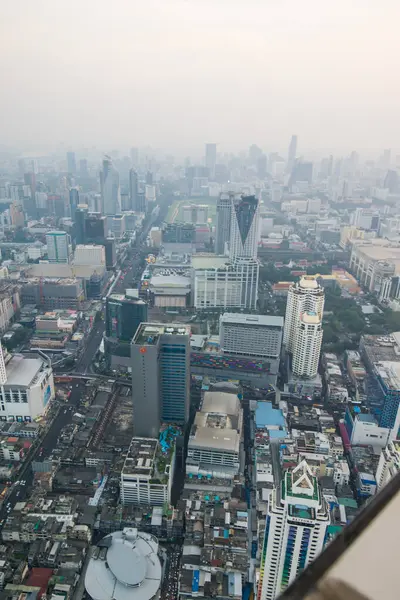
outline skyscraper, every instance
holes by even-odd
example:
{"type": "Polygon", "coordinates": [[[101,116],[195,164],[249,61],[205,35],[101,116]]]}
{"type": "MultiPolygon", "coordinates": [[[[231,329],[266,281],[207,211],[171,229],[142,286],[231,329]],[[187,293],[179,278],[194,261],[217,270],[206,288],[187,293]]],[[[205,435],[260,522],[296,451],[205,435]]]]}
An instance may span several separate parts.
{"type": "Polygon", "coordinates": [[[257,254],[259,237],[259,200],[254,196],[241,196],[232,198],[229,255],[234,269],[239,277],[241,292],[241,305],[254,310],[257,306],[258,290],[259,268],[259,262],[257,258],[257,254]]]}
{"type": "Polygon", "coordinates": [[[113,216],[121,212],[120,187],[119,174],[117,170],[113,167],[111,158],[107,156],[103,161],[103,167],[100,173],[100,182],[102,202],[102,212],[106,215],[113,216]]]}
{"type": "Polygon", "coordinates": [[[79,164],[79,173],[81,177],[86,177],[88,174],[88,163],[87,159],[80,159],[79,164]]]}
{"type": "Polygon", "coordinates": [[[313,178],[313,162],[296,161],[292,169],[290,182],[292,184],[301,181],[307,182],[311,185],[313,178]]]}
{"type": "Polygon", "coordinates": [[[76,163],[75,152],[67,152],[66,156],[67,158],[67,169],[68,173],[73,174],[77,173],[76,172],[76,163]]]}
{"type": "Polygon", "coordinates": [[[227,253],[230,238],[231,220],[231,214],[233,203],[235,196],[233,192],[226,193],[222,192],[217,201],[216,214],[217,218],[216,227],[215,252],[216,254],[221,255],[227,253]]]}
{"type": "Polygon", "coordinates": [[[36,176],[34,172],[29,172],[24,174],[24,182],[25,184],[30,186],[31,190],[31,196],[35,198],[36,188],[36,176]]]}
{"type": "Polygon", "coordinates": [[[138,148],[134,147],[132,147],[130,151],[130,154],[132,166],[133,168],[137,168],[139,165],[139,152],[138,148]]]}
{"type": "Polygon", "coordinates": [[[323,334],[321,317],[316,312],[305,312],[300,315],[295,338],[292,362],[292,370],[295,375],[308,378],[314,378],[317,374],[323,334]]]}
{"type": "Polygon", "coordinates": [[[70,239],[68,234],[64,231],[51,231],[46,234],[47,253],[49,262],[58,263],[69,263],[70,255],[71,251],[70,246],[70,239]]]}
{"type": "Polygon", "coordinates": [[[295,164],[297,149],[297,135],[292,135],[292,136],[289,147],[288,154],[287,169],[287,173],[291,173],[294,165],[295,164]]]}
{"type": "Polygon", "coordinates": [[[257,165],[257,174],[260,179],[265,179],[265,178],[267,174],[267,156],[263,153],[257,160],[256,167],[257,165]]]}
{"type": "Polygon", "coordinates": [[[230,245],[229,252],[231,259],[239,257],[256,259],[259,239],[259,200],[254,196],[241,196],[240,198],[234,197],[231,212],[230,245]]]}
{"type": "Polygon", "coordinates": [[[291,471],[286,471],[282,481],[269,495],[265,533],[260,566],[260,579],[258,585],[257,600],[274,600],[297,576],[306,566],[316,558],[323,548],[327,528],[330,523],[330,516],[328,507],[319,485],[317,477],[313,476],[306,462],[302,461],[291,471]]]}
{"type": "Polygon", "coordinates": [[[308,312],[315,313],[322,321],[324,304],[324,290],[318,283],[315,277],[311,276],[303,276],[299,282],[293,284],[289,289],[286,308],[285,322],[283,340],[287,352],[294,353],[296,336],[299,327],[301,314],[308,312]]]}
{"type": "Polygon", "coordinates": [[[148,308],[147,303],[140,299],[136,289],[133,294],[128,291],[125,295],[119,294],[110,294],[106,300],[105,331],[105,344],[106,354],[110,359],[112,355],[128,358],[126,366],[130,366],[130,344],[140,324],[147,321],[148,308]]]}
{"type": "Polygon", "coordinates": [[[148,323],[141,323],[131,343],[131,355],[134,435],[142,437],[158,437],[160,422],[171,422],[183,424],[187,422],[189,414],[190,374],[190,327],[183,325],[148,323]]]}
{"type": "Polygon", "coordinates": [[[78,188],[71,188],[69,191],[69,198],[70,208],[71,218],[74,219],[75,217],[75,212],[79,203],[79,192],[78,188]]]}
{"type": "Polygon", "coordinates": [[[215,175],[215,169],[217,154],[217,147],[215,143],[207,143],[205,147],[205,165],[208,170],[208,175],[210,179],[214,179],[215,175]]]}
{"type": "Polygon", "coordinates": [[[131,209],[135,211],[139,211],[138,200],[138,176],[136,171],[133,167],[129,172],[129,193],[130,197],[131,209]]]}

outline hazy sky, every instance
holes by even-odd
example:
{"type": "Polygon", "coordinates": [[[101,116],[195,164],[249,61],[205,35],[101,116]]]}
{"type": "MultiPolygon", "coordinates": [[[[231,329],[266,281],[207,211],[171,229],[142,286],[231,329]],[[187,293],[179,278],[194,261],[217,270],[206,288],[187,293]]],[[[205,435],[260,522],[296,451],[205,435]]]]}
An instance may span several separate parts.
{"type": "Polygon", "coordinates": [[[298,133],[301,149],[319,148],[336,149],[400,147],[400,0],[0,0],[0,143],[26,148],[38,145],[56,145],[62,142],[72,148],[80,145],[110,147],[152,145],[176,152],[202,147],[205,141],[217,141],[220,150],[237,150],[255,142],[268,151],[287,147],[291,133],[298,133]]]}

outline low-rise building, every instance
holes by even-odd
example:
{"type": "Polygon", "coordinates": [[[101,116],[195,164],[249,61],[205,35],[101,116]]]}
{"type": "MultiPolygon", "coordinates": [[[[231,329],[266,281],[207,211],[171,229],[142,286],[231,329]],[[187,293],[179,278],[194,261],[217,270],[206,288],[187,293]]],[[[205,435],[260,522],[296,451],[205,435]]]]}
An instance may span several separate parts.
{"type": "Polygon", "coordinates": [[[189,436],[186,465],[186,472],[185,489],[197,489],[208,488],[226,490],[232,489],[235,479],[239,476],[243,458],[243,413],[237,393],[229,393],[225,391],[205,391],[200,409],[196,414],[195,420],[189,436]]]}
{"type": "Polygon", "coordinates": [[[153,506],[161,506],[170,502],[171,492],[175,462],[175,444],[172,429],[167,427],[164,431],[166,436],[159,439],[147,438],[133,438],[126,456],[121,474],[121,501],[124,505],[129,504],[153,506]]]}

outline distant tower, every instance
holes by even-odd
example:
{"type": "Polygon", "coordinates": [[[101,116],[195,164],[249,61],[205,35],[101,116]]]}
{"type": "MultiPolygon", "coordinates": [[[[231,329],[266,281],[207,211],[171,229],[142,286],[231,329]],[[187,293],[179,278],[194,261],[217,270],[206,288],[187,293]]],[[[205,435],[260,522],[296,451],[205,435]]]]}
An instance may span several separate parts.
{"type": "Polygon", "coordinates": [[[3,351],[1,344],[0,345],[0,385],[4,385],[5,384],[7,380],[7,376],[4,358],[3,351]]]}
{"type": "Polygon", "coordinates": [[[130,199],[131,209],[135,211],[139,211],[138,200],[138,175],[135,169],[133,167],[129,172],[129,187],[130,199]]]}
{"type": "Polygon", "coordinates": [[[286,471],[282,481],[277,487],[270,491],[267,506],[267,512],[265,533],[261,557],[260,578],[258,585],[257,600],[275,600],[305,567],[317,557],[323,549],[327,528],[330,524],[330,515],[328,506],[321,489],[317,478],[312,473],[304,459],[291,471],[286,471]]]}
{"type": "Polygon", "coordinates": [[[208,143],[205,147],[205,165],[209,172],[209,178],[214,180],[215,174],[215,169],[217,153],[217,147],[215,143],[208,143]]]}
{"type": "Polygon", "coordinates": [[[230,258],[243,257],[257,259],[257,254],[259,238],[259,220],[259,200],[254,196],[241,196],[240,198],[234,197],[231,212],[230,249],[229,247],[230,258]]]}
{"type": "Polygon", "coordinates": [[[66,232],[62,231],[51,231],[46,234],[46,238],[47,250],[49,262],[54,263],[69,263],[70,255],[70,240],[69,236],[66,232]]]}
{"type": "Polygon", "coordinates": [[[217,255],[221,255],[225,254],[227,248],[230,240],[231,218],[231,213],[235,194],[231,192],[229,193],[221,193],[217,201],[216,213],[217,213],[215,238],[215,252],[217,255]]]}
{"type": "Polygon", "coordinates": [[[288,154],[287,169],[287,173],[291,173],[294,165],[295,164],[297,149],[297,135],[292,135],[292,136],[289,147],[288,154]]]}
{"type": "Polygon", "coordinates": [[[113,216],[121,213],[120,185],[119,174],[117,170],[113,167],[111,158],[108,155],[103,161],[103,167],[100,173],[100,181],[102,201],[102,212],[106,215],[113,216]]]}
{"type": "Polygon", "coordinates": [[[137,168],[139,165],[139,152],[138,148],[134,147],[132,147],[130,151],[130,154],[132,166],[133,168],[137,168]]]}
{"type": "Polygon", "coordinates": [[[68,173],[73,174],[77,173],[76,172],[76,163],[75,152],[67,152],[67,169],[68,173]]]}

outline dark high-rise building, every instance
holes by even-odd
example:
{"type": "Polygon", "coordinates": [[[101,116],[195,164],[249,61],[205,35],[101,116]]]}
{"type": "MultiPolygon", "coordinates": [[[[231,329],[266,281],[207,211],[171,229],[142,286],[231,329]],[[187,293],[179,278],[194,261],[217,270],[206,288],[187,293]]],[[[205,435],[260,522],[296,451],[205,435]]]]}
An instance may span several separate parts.
{"type": "Polygon", "coordinates": [[[70,206],[71,217],[74,218],[75,212],[79,204],[79,190],[76,188],[71,188],[69,192],[69,196],[70,206]]]}
{"type": "Polygon", "coordinates": [[[132,168],[129,173],[129,191],[131,207],[132,210],[140,212],[145,212],[139,210],[138,205],[138,192],[139,194],[138,185],[138,175],[136,171],[132,168]]]}
{"type": "Polygon", "coordinates": [[[29,172],[24,174],[24,182],[25,184],[30,186],[31,190],[31,193],[32,197],[35,197],[36,189],[36,176],[34,172],[29,172]]]}
{"type": "Polygon", "coordinates": [[[142,323],[133,338],[131,346],[131,355],[134,435],[138,436],[151,437],[158,437],[160,422],[169,422],[185,424],[189,416],[190,376],[190,327],[186,325],[176,324],[142,323]]]}
{"type": "Polygon", "coordinates": [[[228,193],[221,193],[217,201],[217,206],[216,210],[217,214],[215,238],[215,253],[219,255],[225,254],[230,240],[231,218],[231,211],[236,194],[232,192],[228,193]]]}
{"type": "Polygon", "coordinates": [[[75,238],[76,244],[86,244],[85,222],[88,214],[87,208],[79,208],[75,210],[73,218],[75,225],[75,238]]]}
{"type": "Polygon", "coordinates": [[[97,243],[102,244],[107,236],[107,218],[99,213],[91,213],[86,216],[85,223],[85,241],[84,243],[88,244],[93,243],[97,243]]]}
{"type": "Polygon", "coordinates": [[[153,173],[150,171],[149,170],[146,174],[146,185],[153,185],[153,173]]]}
{"type": "Polygon", "coordinates": [[[75,152],[67,152],[67,169],[68,173],[73,174],[77,173],[76,172],[76,163],[75,152]]]}
{"type": "Polygon", "coordinates": [[[148,308],[146,303],[135,294],[131,296],[119,294],[112,294],[107,297],[106,302],[105,337],[106,352],[110,363],[123,365],[127,367],[130,366],[130,346],[132,339],[141,323],[147,321],[148,308]]]}
{"type": "Polygon", "coordinates": [[[310,184],[312,183],[313,175],[313,162],[304,162],[298,161],[294,166],[292,171],[291,180],[291,184],[292,184],[298,181],[304,181],[310,184]]]}
{"type": "Polygon", "coordinates": [[[105,248],[106,268],[107,270],[111,270],[115,268],[117,263],[116,247],[116,243],[115,238],[106,238],[104,244],[105,248]]]}

